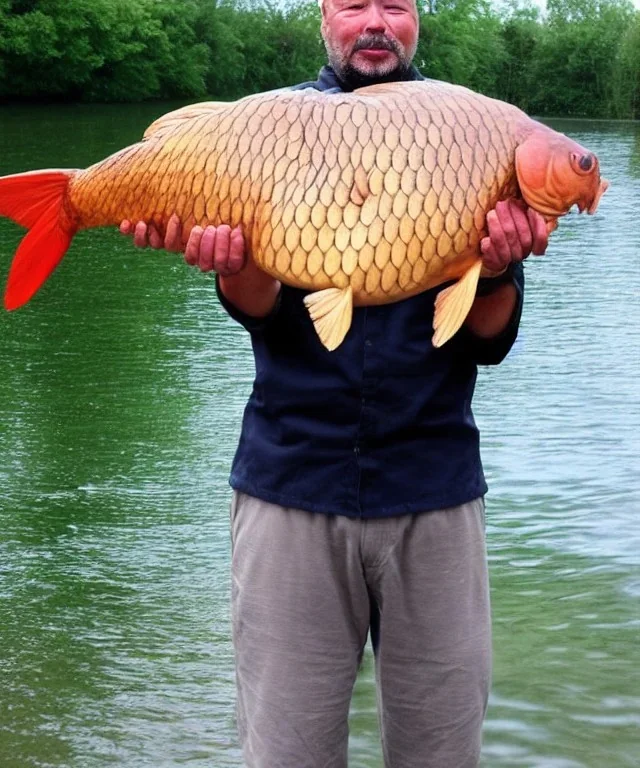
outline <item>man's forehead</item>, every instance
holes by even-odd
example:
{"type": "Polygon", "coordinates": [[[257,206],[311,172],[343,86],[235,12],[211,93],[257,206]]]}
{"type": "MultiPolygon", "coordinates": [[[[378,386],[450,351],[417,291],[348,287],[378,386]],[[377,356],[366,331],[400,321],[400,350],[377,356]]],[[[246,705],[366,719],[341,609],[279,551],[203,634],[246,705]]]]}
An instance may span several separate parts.
{"type": "MultiPolygon", "coordinates": [[[[332,3],[335,5],[345,5],[349,2],[353,2],[353,0],[318,0],[318,5],[322,11],[326,3],[327,4],[332,3]]],[[[417,8],[417,0],[403,0],[408,5],[412,5],[417,8]]]]}

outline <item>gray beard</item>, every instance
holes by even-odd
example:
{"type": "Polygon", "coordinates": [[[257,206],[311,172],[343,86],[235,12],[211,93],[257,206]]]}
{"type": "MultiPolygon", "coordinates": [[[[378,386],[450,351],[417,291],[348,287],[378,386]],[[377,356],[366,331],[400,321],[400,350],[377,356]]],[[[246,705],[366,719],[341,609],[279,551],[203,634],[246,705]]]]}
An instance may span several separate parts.
{"type": "Polygon", "coordinates": [[[393,70],[382,74],[372,75],[363,73],[352,65],[348,59],[345,63],[332,51],[330,46],[325,42],[329,63],[338,78],[345,87],[345,90],[352,90],[370,85],[411,79],[411,62],[407,60],[403,50],[395,40],[388,39],[384,34],[362,34],[356,42],[352,53],[371,47],[377,47],[393,51],[397,56],[399,63],[393,70]]]}
{"type": "Polygon", "coordinates": [[[401,64],[391,71],[382,75],[368,75],[361,72],[349,64],[343,67],[337,67],[329,61],[338,79],[344,87],[344,91],[349,91],[375,84],[403,81],[412,79],[412,69],[411,64],[401,64]]]}

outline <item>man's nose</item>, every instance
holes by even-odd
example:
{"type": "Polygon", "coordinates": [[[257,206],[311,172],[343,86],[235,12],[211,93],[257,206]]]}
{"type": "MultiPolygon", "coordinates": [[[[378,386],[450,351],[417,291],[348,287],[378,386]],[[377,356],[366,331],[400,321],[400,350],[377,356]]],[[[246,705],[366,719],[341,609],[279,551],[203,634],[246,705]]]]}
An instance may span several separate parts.
{"type": "Polygon", "coordinates": [[[365,24],[365,32],[386,32],[387,26],[383,13],[376,2],[372,2],[369,6],[365,24]]]}

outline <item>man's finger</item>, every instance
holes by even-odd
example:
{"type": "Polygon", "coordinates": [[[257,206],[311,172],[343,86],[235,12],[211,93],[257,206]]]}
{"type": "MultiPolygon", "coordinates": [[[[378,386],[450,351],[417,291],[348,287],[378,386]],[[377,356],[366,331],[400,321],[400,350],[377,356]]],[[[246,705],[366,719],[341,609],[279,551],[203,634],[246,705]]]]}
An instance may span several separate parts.
{"type": "Polygon", "coordinates": [[[543,255],[548,245],[548,237],[549,233],[547,223],[542,215],[532,209],[528,209],[527,214],[532,234],[532,247],[531,252],[535,255],[543,255]]]}
{"type": "Polygon", "coordinates": [[[216,228],[216,239],[214,255],[213,268],[222,275],[229,275],[229,262],[230,238],[231,228],[227,225],[221,225],[216,228]]]}
{"type": "Polygon", "coordinates": [[[504,267],[503,260],[498,255],[492,242],[490,237],[485,237],[480,242],[480,249],[481,249],[483,265],[489,270],[493,272],[500,272],[504,267]]]}
{"type": "Polygon", "coordinates": [[[214,256],[217,245],[217,231],[215,227],[211,226],[207,226],[204,231],[200,240],[199,251],[196,262],[202,271],[210,271],[214,269],[214,256]]]}
{"type": "Polygon", "coordinates": [[[495,212],[497,224],[494,224],[493,231],[490,226],[489,234],[495,246],[498,253],[504,260],[504,266],[512,260],[522,260],[523,256],[523,252],[518,230],[514,218],[514,214],[519,212],[516,206],[511,207],[508,201],[499,201],[496,206],[495,212]]]}
{"type": "Polygon", "coordinates": [[[152,224],[148,224],[148,240],[151,247],[155,249],[159,249],[163,247],[163,239],[157,228],[152,224]]]}
{"type": "Polygon", "coordinates": [[[529,218],[526,212],[518,205],[513,200],[510,206],[510,211],[515,228],[515,233],[519,246],[521,258],[526,258],[531,253],[533,242],[533,236],[529,218]]]}
{"type": "Polygon", "coordinates": [[[190,236],[186,246],[184,259],[187,263],[193,266],[198,263],[199,250],[204,230],[199,226],[194,226],[190,234],[190,236]]]}
{"type": "Polygon", "coordinates": [[[496,257],[500,262],[500,270],[510,261],[510,249],[503,229],[496,211],[492,210],[487,213],[486,221],[489,237],[495,253],[496,257]]]}
{"type": "Polygon", "coordinates": [[[134,234],[134,244],[138,247],[147,247],[148,243],[147,236],[147,224],[143,221],[138,221],[135,227],[134,234]]]}
{"type": "Polygon", "coordinates": [[[236,274],[244,268],[246,262],[245,243],[241,227],[237,227],[230,232],[230,241],[228,261],[228,270],[229,274],[236,274]]]}
{"type": "Polygon", "coordinates": [[[120,225],[119,228],[120,233],[124,235],[130,235],[133,231],[133,227],[131,221],[127,220],[123,220],[120,225]]]}
{"type": "Polygon", "coordinates": [[[168,220],[164,241],[164,246],[166,250],[174,252],[179,252],[183,250],[182,237],[182,229],[181,222],[178,216],[174,212],[168,220]]]}

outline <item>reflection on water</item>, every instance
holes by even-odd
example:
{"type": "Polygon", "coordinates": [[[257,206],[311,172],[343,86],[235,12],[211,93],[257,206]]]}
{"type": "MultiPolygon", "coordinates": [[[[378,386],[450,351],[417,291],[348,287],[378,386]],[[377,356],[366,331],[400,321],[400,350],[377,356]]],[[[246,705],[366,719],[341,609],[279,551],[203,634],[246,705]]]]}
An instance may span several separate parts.
{"type": "MultiPolygon", "coordinates": [[[[211,280],[188,269],[174,255],[139,253],[113,231],[80,234],[60,269],[29,306],[0,320],[0,765],[10,767],[190,766],[240,767],[233,722],[233,672],[229,628],[229,553],[227,473],[253,371],[247,338],[218,308],[211,280]]],[[[475,402],[489,483],[488,522],[495,632],[494,686],[485,731],[484,767],[617,768],[639,765],[640,748],[640,494],[637,481],[640,452],[640,237],[634,224],[640,204],[640,129],[636,125],[558,121],[553,124],[596,151],[612,184],[595,219],[570,215],[555,234],[547,258],[527,264],[527,303],[521,338],[505,365],[482,373],[475,402]]],[[[38,167],[83,166],[132,141],[166,105],[138,107],[15,108],[0,111],[0,174],[38,167]]],[[[351,766],[380,767],[372,661],[368,654],[355,692],[352,714],[351,766]]],[[[0,222],[0,270],[6,273],[20,230],[5,221],[0,222]]]]}

